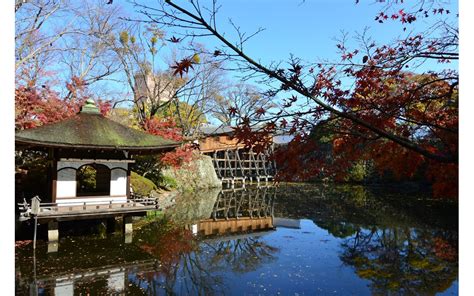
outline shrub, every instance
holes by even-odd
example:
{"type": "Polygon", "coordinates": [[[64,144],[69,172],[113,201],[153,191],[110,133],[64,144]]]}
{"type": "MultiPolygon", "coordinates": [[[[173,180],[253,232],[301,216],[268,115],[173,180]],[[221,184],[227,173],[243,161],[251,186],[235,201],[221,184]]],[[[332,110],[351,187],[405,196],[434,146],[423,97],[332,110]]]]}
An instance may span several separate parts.
{"type": "Polygon", "coordinates": [[[156,190],[158,188],[157,187],[152,181],[147,178],[140,175],[134,172],[131,172],[131,186],[134,192],[134,193],[142,195],[148,195],[150,194],[152,190],[156,190]]]}

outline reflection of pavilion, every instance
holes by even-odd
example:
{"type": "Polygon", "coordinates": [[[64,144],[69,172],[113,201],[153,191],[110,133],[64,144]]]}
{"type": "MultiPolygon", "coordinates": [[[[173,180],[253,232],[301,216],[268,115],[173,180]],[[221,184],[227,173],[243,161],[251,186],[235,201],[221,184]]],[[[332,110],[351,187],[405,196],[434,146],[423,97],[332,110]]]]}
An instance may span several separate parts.
{"type": "Polygon", "coordinates": [[[250,231],[260,231],[274,229],[273,220],[273,210],[276,193],[276,187],[265,187],[231,189],[221,191],[216,201],[210,218],[201,220],[196,224],[192,225],[192,232],[196,234],[206,235],[227,234],[250,231]]]}
{"type": "MultiPolygon", "coordinates": [[[[226,190],[215,196],[210,195],[212,202],[203,204],[199,207],[194,203],[185,205],[180,211],[185,211],[190,207],[199,208],[203,211],[202,215],[206,218],[189,227],[195,232],[204,236],[200,241],[205,251],[195,253],[183,254],[181,258],[191,258],[198,255],[202,260],[191,261],[201,265],[193,265],[187,276],[199,278],[199,281],[208,281],[212,283],[212,279],[205,276],[200,270],[215,267],[215,262],[211,258],[223,256],[222,266],[227,266],[226,260],[230,258],[248,258],[256,256],[252,251],[260,250],[257,256],[261,256],[260,260],[268,259],[266,254],[272,254],[273,249],[257,239],[274,229],[273,220],[273,209],[276,192],[276,187],[260,187],[234,190],[226,190]],[[233,249],[234,254],[225,251],[227,247],[236,244],[240,249],[233,249]]],[[[140,287],[151,284],[163,289],[163,285],[175,285],[173,276],[167,274],[159,257],[150,258],[146,253],[146,259],[117,263],[114,256],[107,257],[106,261],[100,264],[94,261],[86,262],[69,270],[62,268],[55,268],[55,264],[60,264],[61,260],[52,261],[53,266],[49,266],[47,274],[30,277],[25,273],[16,281],[22,288],[41,292],[52,295],[74,295],[93,287],[92,293],[117,294],[132,293],[131,287],[140,287]],[[153,277],[143,277],[148,274],[153,277]]],[[[135,252],[135,245],[128,245],[128,252],[135,252]]],[[[76,251],[69,255],[64,252],[61,256],[75,256],[76,251]]],[[[235,260],[245,265],[246,260],[235,260]]],[[[194,280],[187,283],[193,286],[194,280]]],[[[156,242],[161,245],[167,242],[156,242]]],[[[144,256],[132,256],[136,258],[144,256]]]]}
{"type": "MultiPolygon", "coordinates": [[[[102,290],[106,290],[108,294],[124,293],[126,289],[129,285],[128,274],[132,273],[134,270],[138,270],[142,273],[155,271],[159,269],[159,259],[148,259],[150,260],[137,261],[119,264],[114,264],[92,268],[77,270],[73,272],[54,273],[46,276],[37,277],[33,282],[29,284],[30,295],[38,295],[37,292],[42,290],[48,295],[66,296],[78,294],[77,291],[78,287],[92,281],[97,283],[100,278],[103,284],[102,290]]],[[[20,281],[20,285],[27,284],[20,281]]]]}

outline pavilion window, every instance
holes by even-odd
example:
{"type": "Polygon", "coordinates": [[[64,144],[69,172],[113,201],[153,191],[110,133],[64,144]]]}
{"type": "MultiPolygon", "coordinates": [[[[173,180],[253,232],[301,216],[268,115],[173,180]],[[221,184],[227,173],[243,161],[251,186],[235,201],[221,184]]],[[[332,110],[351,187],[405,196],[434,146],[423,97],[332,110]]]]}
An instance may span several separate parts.
{"type": "Polygon", "coordinates": [[[107,166],[99,164],[87,164],[82,166],[78,169],[76,174],[77,188],[77,196],[106,196],[110,195],[110,189],[111,171],[107,166]]]}

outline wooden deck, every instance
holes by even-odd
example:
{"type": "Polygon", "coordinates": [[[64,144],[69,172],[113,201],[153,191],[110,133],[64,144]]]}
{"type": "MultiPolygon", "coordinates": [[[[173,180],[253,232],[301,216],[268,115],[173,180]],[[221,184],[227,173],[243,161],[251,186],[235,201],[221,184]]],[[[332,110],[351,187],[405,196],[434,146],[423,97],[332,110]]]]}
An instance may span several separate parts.
{"type": "MultiPolygon", "coordinates": [[[[82,219],[86,219],[98,217],[114,216],[135,213],[144,212],[158,209],[158,204],[156,199],[150,198],[139,198],[137,199],[131,199],[124,202],[118,202],[100,203],[94,202],[90,203],[86,202],[69,202],[67,205],[54,203],[40,203],[40,205],[37,217],[38,220],[47,219],[75,220],[82,219]]],[[[22,206],[24,210],[19,219],[23,221],[32,218],[29,211],[30,209],[28,204],[22,206]]]]}

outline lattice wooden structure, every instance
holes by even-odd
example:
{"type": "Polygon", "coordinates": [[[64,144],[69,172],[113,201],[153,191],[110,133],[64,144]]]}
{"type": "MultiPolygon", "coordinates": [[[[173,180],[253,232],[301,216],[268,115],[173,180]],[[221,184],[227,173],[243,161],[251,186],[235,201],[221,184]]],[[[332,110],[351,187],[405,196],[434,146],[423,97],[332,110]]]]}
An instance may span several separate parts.
{"type": "Polygon", "coordinates": [[[215,170],[218,177],[225,184],[233,186],[236,182],[241,182],[244,186],[246,182],[251,182],[255,181],[259,183],[263,181],[266,182],[273,180],[276,173],[276,162],[270,158],[273,153],[273,145],[263,152],[257,153],[251,148],[246,148],[244,144],[235,139],[231,128],[226,127],[205,131],[204,136],[199,141],[199,145],[201,153],[212,157],[215,170]]]}

